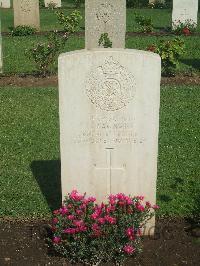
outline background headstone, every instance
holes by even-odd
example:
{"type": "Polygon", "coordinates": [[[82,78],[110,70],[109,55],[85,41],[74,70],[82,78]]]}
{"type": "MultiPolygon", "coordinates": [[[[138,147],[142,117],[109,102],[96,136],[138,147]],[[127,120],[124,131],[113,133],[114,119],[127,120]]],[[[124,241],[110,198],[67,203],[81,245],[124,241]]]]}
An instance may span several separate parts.
{"type": "Polygon", "coordinates": [[[0,7],[5,8],[10,8],[11,7],[10,0],[0,0],[0,7]]]}
{"type": "Polygon", "coordinates": [[[48,7],[50,3],[56,4],[55,5],[56,9],[57,7],[61,7],[61,0],[45,0],[45,7],[48,7]]]}
{"type": "Polygon", "coordinates": [[[155,54],[138,50],[110,49],[100,49],[91,51],[87,50],[62,54],[59,58],[59,67],[58,72],[59,80],[60,130],[62,193],[63,197],[73,189],[77,189],[81,192],[96,196],[99,201],[105,200],[107,195],[121,192],[133,195],[143,195],[155,205],[156,197],[157,159],[158,143],[160,88],[161,66],[160,57],[155,54]]]}
{"type": "Polygon", "coordinates": [[[197,24],[198,6],[198,0],[173,0],[173,4],[172,23],[172,27],[176,29],[176,25],[179,24],[179,21],[183,23],[184,23],[188,20],[189,20],[193,23],[197,24]]]}
{"type": "Polygon", "coordinates": [[[15,27],[21,25],[26,25],[39,29],[40,25],[39,8],[39,1],[37,0],[13,0],[14,16],[14,25],[15,27]]]}
{"type": "Polygon", "coordinates": [[[100,36],[104,33],[108,33],[109,38],[112,42],[112,48],[125,48],[125,44],[126,22],[126,0],[85,0],[85,29],[86,49],[98,48],[99,46],[98,44],[100,36]]]}

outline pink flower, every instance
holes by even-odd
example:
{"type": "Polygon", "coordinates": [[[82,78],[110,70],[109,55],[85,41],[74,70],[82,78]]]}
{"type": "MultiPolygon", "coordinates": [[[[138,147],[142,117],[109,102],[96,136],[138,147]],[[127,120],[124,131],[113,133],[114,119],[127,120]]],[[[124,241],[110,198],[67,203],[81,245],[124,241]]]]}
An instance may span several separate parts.
{"type": "Polygon", "coordinates": [[[78,227],[80,227],[84,225],[84,224],[83,220],[77,220],[73,221],[73,224],[78,227]]]}
{"type": "Polygon", "coordinates": [[[131,241],[135,240],[134,232],[134,228],[133,227],[131,228],[131,227],[126,230],[126,234],[131,241]]]}
{"type": "Polygon", "coordinates": [[[151,204],[148,200],[146,203],[146,207],[151,208],[151,204]]]}
{"type": "Polygon", "coordinates": [[[85,197],[83,195],[79,194],[77,190],[73,190],[70,194],[69,196],[72,200],[76,201],[80,201],[85,197]]]}
{"type": "Polygon", "coordinates": [[[73,215],[69,215],[66,217],[70,220],[74,220],[75,218],[75,216],[73,215]]]}
{"type": "Polygon", "coordinates": [[[111,194],[109,197],[109,201],[111,205],[114,205],[116,202],[116,196],[111,194]]]}
{"type": "Polygon", "coordinates": [[[137,196],[137,200],[138,199],[142,201],[144,200],[144,196],[137,196]]]}
{"type": "Polygon", "coordinates": [[[87,227],[84,225],[83,225],[78,228],[79,232],[83,232],[87,231],[87,227]]]}
{"type": "Polygon", "coordinates": [[[123,193],[119,193],[116,195],[118,200],[125,200],[125,196],[126,197],[123,193]]]}
{"type": "Polygon", "coordinates": [[[130,228],[126,229],[126,234],[127,236],[131,236],[134,235],[134,231],[133,228],[130,228]]]}
{"type": "Polygon", "coordinates": [[[59,218],[54,217],[56,218],[53,218],[52,222],[53,224],[57,224],[59,220],[57,219],[59,218]]]}
{"type": "Polygon", "coordinates": [[[55,244],[59,244],[61,242],[61,238],[59,237],[54,237],[53,240],[54,245],[55,244]]]}
{"type": "Polygon", "coordinates": [[[81,210],[76,210],[76,214],[81,215],[83,214],[83,211],[81,210]]]}
{"type": "Polygon", "coordinates": [[[98,220],[97,220],[101,225],[105,224],[105,219],[103,218],[98,218],[98,220]]]}
{"type": "Polygon", "coordinates": [[[144,206],[140,204],[136,204],[136,208],[137,210],[142,212],[146,210],[145,209],[144,206]]]}
{"type": "Polygon", "coordinates": [[[108,215],[106,215],[105,218],[106,221],[111,224],[116,224],[116,218],[112,217],[108,215]]]}
{"type": "Polygon", "coordinates": [[[119,206],[125,206],[126,204],[126,202],[122,201],[120,201],[118,202],[119,206]]]}
{"type": "Polygon", "coordinates": [[[132,199],[131,198],[126,196],[125,199],[127,204],[130,205],[133,203],[132,199]]]}
{"type": "Polygon", "coordinates": [[[92,226],[92,230],[95,231],[100,229],[99,225],[96,223],[95,222],[92,226]]]}
{"type": "Polygon", "coordinates": [[[59,210],[55,210],[54,209],[53,214],[56,215],[60,214],[59,210]]]}
{"type": "Polygon", "coordinates": [[[76,233],[76,229],[74,228],[68,228],[64,230],[64,233],[71,234],[75,234],[76,233]]]}
{"type": "Polygon", "coordinates": [[[155,210],[159,209],[160,207],[158,205],[154,205],[151,207],[155,210]]]}
{"type": "Polygon", "coordinates": [[[135,248],[130,245],[127,245],[123,247],[124,252],[128,254],[129,255],[133,254],[133,253],[135,250],[135,248]]]}
{"type": "Polygon", "coordinates": [[[96,200],[96,198],[94,197],[90,197],[86,200],[88,200],[88,202],[95,202],[96,200]]]}
{"type": "Polygon", "coordinates": [[[110,206],[106,208],[106,213],[109,214],[111,212],[115,211],[115,207],[114,206],[110,206]]]}
{"type": "Polygon", "coordinates": [[[64,215],[63,216],[68,213],[69,213],[68,209],[64,206],[65,207],[60,208],[59,212],[60,210],[60,214],[64,215]]]}

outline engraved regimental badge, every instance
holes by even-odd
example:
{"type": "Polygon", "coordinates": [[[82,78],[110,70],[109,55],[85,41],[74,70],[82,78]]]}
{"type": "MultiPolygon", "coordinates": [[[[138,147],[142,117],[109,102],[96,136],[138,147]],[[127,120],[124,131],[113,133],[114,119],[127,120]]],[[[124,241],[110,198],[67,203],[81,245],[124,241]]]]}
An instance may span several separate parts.
{"type": "Polygon", "coordinates": [[[99,66],[93,70],[89,75],[86,82],[86,93],[92,103],[96,105],[96,107],[106,111],[115,111],[121,109],[127,105],[133,99],[135,94],[136,88],[134,77],[129,71],[118,62],[114,60],[112,56],[107,59],[103,65],[99,66]]]}

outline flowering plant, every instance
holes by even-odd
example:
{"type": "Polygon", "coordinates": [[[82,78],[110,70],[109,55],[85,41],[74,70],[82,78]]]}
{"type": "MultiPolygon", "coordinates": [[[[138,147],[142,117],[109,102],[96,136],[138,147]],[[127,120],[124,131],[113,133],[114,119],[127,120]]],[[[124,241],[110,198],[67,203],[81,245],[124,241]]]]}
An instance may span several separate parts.
{"type": "Polygon", "coordinates": [[[106,204],[102,203],[97,205],[95,197],[86,197],[86,194],[82,195],[75,190],[73,190],[65,199],[62,207],[58,210],[54,211],[54,215],[51,228],[53,233],[52,244],[56,251],[68,259],[72,263],[84,263],[90,265],[96,265],[101,262],[112,262],[116,265],[122,265],[127,258],[136,254],[141,248],[141,242],[142,228],[145,224],[154,214],[154,210],[158,208],[158,206],[153,206],[148,202],[143,202],[144,197],[130,197],[120,193],[116,195],[110,195],[106,204]]]}
{"type": "Polygon", "coordinates": [[[183,35],[187,36],[190,35],[196,31],[197,24],[192,20],[190,19],[191,20],[187,20],[184,22],[179,21],[181,20],[173,22],[173,24],[172,28],[174,33],[178,35],[183,35]]]}
{"type": "Polygon", "coordinates": [[[160,55],[162,62],[162,73],[165,75],[169,76],[173,76],[175,75],[178,68],[181,55],[183,55],[185,50],[185,44],[183,40],[179,38],[174,38],[176,39],[168,40],[160,40],[159,44],[157,45],[152,45],[147,48],[147,50],[158,54],[160,55]]]}
{"type": "Polygon", "coordinates": [[[140,15],[136,13],[135,16],[135,20],[137,24],[141,27],[142,32],[147,33],[149,32],[153,32],[153,24],[152,19],[151,17],[147,17],[140,15]]]}

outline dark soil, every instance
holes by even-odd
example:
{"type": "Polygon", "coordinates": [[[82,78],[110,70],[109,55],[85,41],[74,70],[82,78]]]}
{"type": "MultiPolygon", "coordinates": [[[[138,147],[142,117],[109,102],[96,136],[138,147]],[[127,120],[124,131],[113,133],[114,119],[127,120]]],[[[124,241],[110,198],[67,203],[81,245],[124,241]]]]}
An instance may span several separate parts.
{"type": "MultiPolygon", "coordinates": [[[[167,266],[191,265],[192,266],[199,265],[200,257],[200,227],[194,224],[192,225],[187,221],[179,219],[172,220],[168,219],[159,219],[156,224],[156,232],[154,237],[146,237],[144,240],[144,246],[143,253],[134,259],[130,260],[126,265],[129,266],[133,265],[148,266],[154,266],[158,265],[167,266]]],[[[49,249],[44,239],[48,236],[48,221],[6,221],[4,220],[0,222],[0,265],[71,265],[65,261],[65,259],[57,256],[49,249]]]]}
{"type": "MultiPolygon", "coordinates": [[[[0,76],[0,87],[10,86],[17,87],[39,87],[58,86],[58,77],[57,75],[53,75],[45,77],[46,78],[36,75],[31,75],[25,74],[23,75],[13,75],[9,76],[3,75],[0,76]]],[[[178,75],[175,77],[162,77],[161,84],[164,85],[200,85],[200,76],[197,75],[193,76],[178,75]]]]}

